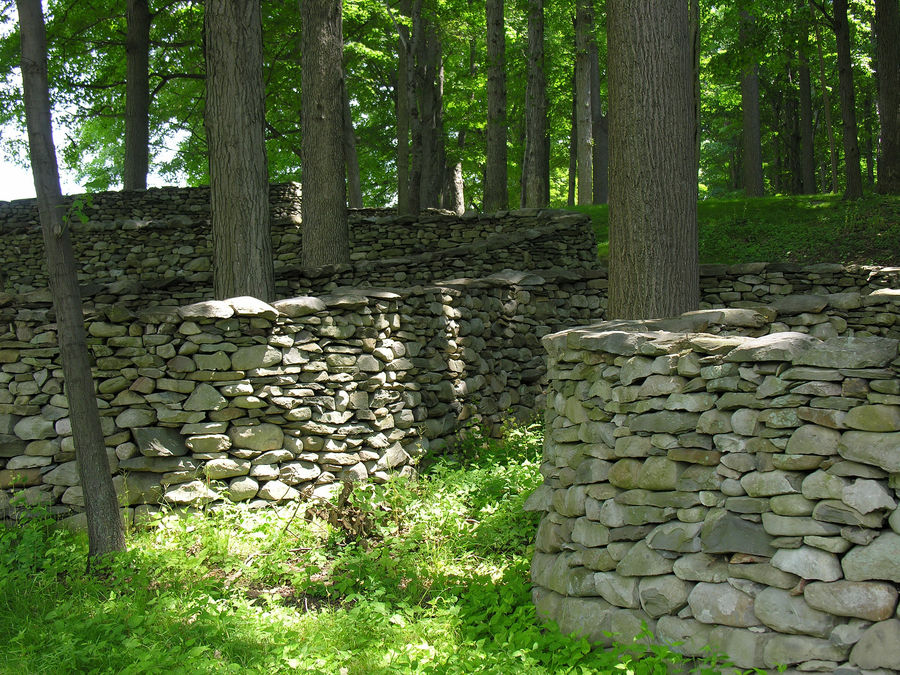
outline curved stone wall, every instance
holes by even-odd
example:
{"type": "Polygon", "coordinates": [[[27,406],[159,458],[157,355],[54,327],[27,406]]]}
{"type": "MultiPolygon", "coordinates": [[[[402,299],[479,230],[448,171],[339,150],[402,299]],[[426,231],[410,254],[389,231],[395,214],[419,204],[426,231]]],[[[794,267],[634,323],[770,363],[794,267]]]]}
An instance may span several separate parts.
{"type": "MultiPolygon", "coordinates": [[[[797,667],[797,672],[894,672],[900,662],[900,621],[897,610],[900,581],[900,362],[897,339],[856,334],[839,337],[787,331],[773,309],[704,310],[671,320],[602,323],[544,337],[549,363],[543,486],[531,497],[527,508],[543,512],[532,567],[535,602],[540,615],[595,641],[632,640],[647,624],[657,639],[690,656],[703,656],[707,646],[727,655],[739,668],[797,667]]],[[[844,329],[845,318],[811,313],[813,325],[844,329]]],[[[900,294],[891,291],[891,318],[896,321],[900,294]]]]}

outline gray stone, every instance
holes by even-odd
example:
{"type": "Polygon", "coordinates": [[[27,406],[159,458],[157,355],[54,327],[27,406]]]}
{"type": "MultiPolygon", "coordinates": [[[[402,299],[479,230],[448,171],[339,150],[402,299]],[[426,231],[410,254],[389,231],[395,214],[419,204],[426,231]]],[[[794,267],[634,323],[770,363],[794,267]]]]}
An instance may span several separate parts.
{"type": "Polygon", "coordinates": [[[160,475],[153,473],[131,471],[123,474],[122,489],[119,494],[120,503],[130,506],[137,504],[157,504],[163,496],[163,488],[160,482],[160,475]]]}
{"type": "Polygon", "coordinates": [[[828,297],[819,295],[789,295],[777,298],[772,304],[780,316],[786,316],[804,313],[810,313],[817,314],[825,308],[829,301],[828,297]]]}
{"type": "Polygon", "coordinates": [[[743,562],[728,564],[728,577],[734,579],[744,579],[768,586],[785,590],[794,588],[800,581],[799,577],[776,568],[767,562],[743,562]]]}
{"type": "Polygon", "coordinates": [[[882,621],[891,617],[897,607],[898,591],[896,587],[890,584],[881,582],[864,582],[844,580],[840,580],[829,583],[813,582],[804,587],[804,597],[810,606],[833,615],[858,618],[870,621],[882,621]]]}
{"type": "Polygon", "coordinates": [[[246,501],[256,496],[259,490],[259,485],[256,480],[247,476],[242,476],[233,479],[229,482],[229,486],[227,491],[227,495],[230,500],[234,502],[246,501]]]}
{"type": "Polygon", "coordinates": [[[703,623],[740,627],[756,626],[760,623],[753,611],[753,598],[745,593],[734,588],[726,583],[713,584],[700,581],[693,589],[687,598],[694,618],[703,623]]]}
{"type": "Polygon", "coordinates": [[[70,461],[61,464],[54,469],[43,475],[43,483],[48,485],[69,486],[77,485],[80,481],[78,470],[78,466],[76,461],[70,461]]]}
{"type": "Polygon", "coordinates": [[[561,598],[558,605],[556,620],[562,632],[586,638],[591,642],[596,642],[607,639],[603,634],[601,627],[608,613],[612,610],[612,606],[601,598],[561,598]]]}
{"type": "Polygon", "coordinates": [[[571,536],[572,541],[589,548],[594,547],[605,546],[609,541],[609,529],[601,523],[589,520],[585,517],[581,517],[576,520],[571,536]]]}
{"type": "Polygon", "coordinates": [[[134,408],[132,407],[125,410],[116,417],[115,422],[116,426],[121,429],[141,427],[146,427],[154,424],[157,420],[156,411],[151,409],[134,408]]]}
{"type": "Polygon", "coordinates": [[[900,406],[892,405],[861,405],[849,410],[844,420],[845,425],[849,428],[863,431],[882,432],[900,431],[900,406]]]}
{"type": "Polygon", "coordinates": [[[50,438],[56,435],[54,425],[54,421],[43,417],[38,416],[36,417],[23,417],[16,423],[13,430],[15,435],[20,439],[25,440],[37,440],[50,438]]]}
{"type": "Polygon", "coordinates": [[[241,460],[229,458],[209,460],[203,467],[203,471],[207,478],[211,480],[216,480],[245,475],[249,473],[250,467],[250,462],[246,460],[241,460]]]}
{"type": "Polygon", "coordinates": [[[636,608],[640,606],[638,591],[639,578],[623,576],[615,572],[595,572],[592,577],[597,594],[612,605],[624,608],[636,608]]]}
{"type": "Polygon", "coordinates": [[[763,525],[766,532],[773,536],[790,537],[812,535],[821,536],[836,535],[840,533],[841,526],[830,522],[821,522],[813,518],[797,516],[782,516],[769,512],[762,514],[763,525]]]}
{"type": "Polygon", "coordinates": [[[188,450],[184,438],[178,430],[166,427],[132,428],[132,433],[142,455],[149,457],[179,457],[187,454],[188,450]]]}
{"type": "Polygon", "coordinates": [[[867,546],[856,546],[844,555],[842,562],[845,578],[851,581],[886,580],[900,583],[900,535],[891,531],[885,531],[867,546]]]}
{"type": "Polygon", "coordinates": [[[703,522],[689,523],[674,521],[656,526],[646,539],[647,543],[650,548],[684,553],[697,552],[701,550],[701,543],[699,535],[703,522]]]}
{"type": "Polygon", "coordinates": [[[323,301],[316,297],[306,296],[301,296],[293,298],[280,300],[273,303],[273,307],[286,316],[292,318],[297,318],[325,311],[327,306],[323,301]]]}
{"type": "Polygon", "coordinates": [[[640,541],[633,546],[629,550],[617,565],[616,570],[621,576],[653,576],[671,573],[673,569],[673,561],[662,556],[654,550],[650,549],[644,541],[640,541]]]}
{"type": "Polygon", "coordinates": [[[660,412],[647,413],[635,416],[630,423],[630,429],[635,432],[666,433],[677,433],[696,429],[699,415],[695,413],[678,411],[658,411],[660,412]]]}
{"type": "Polygon", "coordinates": [[[782,516],[807,516],[812,514],[815,504],[815,502],[805,497],[801,494],[790,494],[788,495],[779,495],[772,497],[769,501],[769,505],[773,513],[782,516]]]}
{"type": "Polygon", "coordinates": [[[680,654],[692,657],[705,656],[709,650],[711,626],[699,622],[693,619],[683,619],[668,615],[663,615],[658,619],[656,634],[658,640],[680,654]]]}
{"type": "Polygon", "coordinates": [[[227,451],[232,445],[230,437],[224,434],[205,434],[191,436],[185,440],[185,445],[195,453],[201,454],[223,452],[227,451]]]}
{"type": "Polygon", "coordinates": [[[279,314],[278,309],[256,298],[248,296],[238,296],[223,301],[234,310],[235,314],[273,320],[277,318],[279,314]]]}
{"type": "Polygon", "coordinates": [[[832,614],[812,608],[802,596],[791,595],[788,591],[775,588],[767,588],[756,596],[754,603],[754,613],[766,626],[780,633],[795,634],[804,634],[827,639],[838,620],[832,614]]]}
{"type": "Polygon", "coordinates": [[[721,583],[726,581],[728,577],[728,564],[720,558],[703,552],[679,556],[674,563],[673,568],[675,575],[684,580],[691,581],[700,581],[712,583],[721,583]]]}
{"type": "Polygon", "coordinates": [[[743,628],[735,628],[724,626],[716,626],[709,633],[709,648],[717,653],[725,654],[730,661],[740,668],[761,668],[764,664],[764,645],[771,634],[757,632],[743,628]]]}
{"type": "Polygon", "coordinates": [[[761,524],[748,521],[723,509],[712,509],[707,516],[700,531],[700,537],[703,551],[707,553],[743,553],[768,557],[773,555],[775,551],[771,544],[772,537],[767,533],[761,524]]]}
{"type": "Polygon", "coordinates": [[[842,662],[846,656],[848,650],[834,645],[828,640],[807,636],[795,636],[777,635],[770,638],[765,645],[764,652],[765,665],[770,668],[774,668],[817,660],[842,662]]]}
{"type": "Polygon", "coordinates": [[[279,477],[284,482],[292,485],[311,481],[317,479],[322,472],[321,468],[317,465],[310,462],[302,461],[297,461],[281,464],[279,477]]]}
{"type": "Polygon", "coordinates": [[[269,345],[254,345],[246,347],[241,347],[231,355],[232,369],[242,371],[268,367],[275,365],[281,362],[281,351],[269,345]]]}
{"type": "Polygon", "coordinates": [[[641,578],[638,591],[641,607],[650,617],[658,617],[669,614],[674,614],[685,604],[692,585],[673,575],[658,576],[641,578]]]}
{"type": "Polygon", "coordinates": [[[166,491],[163,497],[166,501],[176,504],[183,505],[193,505],[221,499],[221,495],[208,487],[203,481],[196,480],[186,483],[179,484],[175,487],[166,491]]]}
{"type": "Polygon", "coordinates": [[[186,457],[159,457],[137,456],[126,460],[122,460],[119,465],[121,469],[128,471],[143,471],[157,473],[162,473],[190,471],[194,471],[198,468],[196,462],[186,457]]]}
{"type": "Polygon", "coordinates": [[[885,515],[881,512],[872,512],[864,515],[839,500],[822,500],[816,506],[813,513],[814,518],[823,522],[877,529],[881,527],[885,515]]]}
{"type": "Polygon", "coordinates": [[[264,483],[258,492],[258,496],[262,499],[269,501],[285,501],[296,500],[301,495],[297,490],[279,480],[273,480],[264,483]]]}
{"type": "Polygon", "coordinates": [[[843,623],[836,626],[829,638],[832,643],[841,647],[851,647],[859,641],[867,628],[871,626],[871,622],[856,619],[852,619],[846,623],[843,623]]]}
{"type": "Polygon", "coordinates": [[[900,446],[900,432],[890,433],[884,433],[860,431],[847,431],[842,435],[839,452],[843,458],[877,466],[890,473],[900,473],[900,454],[897,450],[900,446]]]}
{"type": "Polygon", "coordinates": [[[822,345],[821,341],[804,334],[793,332],[772,333],[763,337],[746,339],[741,346],[734,349],[725,357],[726,361],[733,362],[750,361],[788,361],[799,363],[798,357],[811,349],[822,345]]]}
{"type": "Polygon", "coordinates": [[[786,450],[789,454],[816,455],[828,456],[837,454],[841,434],[836,430],[813,424],[808,424],[800,427],[790,436],[786,450]]]}
{"type": "Polygon", "coordinates": [[[284,441],[284,435],[282,429],[277,425],[266,423],[253,426],[233,426],[227,431],[234,447],[247,449],[262,452],[282,448],[284,441]]]}
{"type": "Polygon", "coordinates": [[[234,310],[228,303],[218,300],[212,300],[192,304],[180,307],[177,311],[181,318],[186,319],[200,319],[204,318],[221,319],[227,319],[234,315],[234,310]]]}
{"type": "Polygon", "coordinates": [[[797,472],[789,472],[776,470],[763,472],[759,471],[746,474],[740,478],[741,485],[750,497],[760,497],[796,493],[800,493],[804,474],[797,472]]]}
{"type": "Polygon", "coordinates": [[[895,669],[900,662],[900,619],[891,619],[874,624],[865,631],[850,653],[850,662],[863,668],[870,669],[882,668],[895,669]]]}
{"type": "Polygon", "coordinates": [[[221,395],[217,389],[206,383],[199,383],[184,404],[184,409],[194,411],[216,411],[225,408],[228,404],[226,399],[221,395]]]}
{"type": "Polygon", "coordinates": [[[804,478],[801,487],[802,496],[810,500],[829,499],[841,499],[843,495],[843,491],[850,482],[841,477],[832,475],[821,470],[817,470],[804,478]]]}
{"type": "Polygon", "coordinates": [[[772,558],[771,563],[774,567],[796,575],[804,579],[812,579],[824,581],[835,581],[843,576],[840,563],[837,556],[829,552],[805,546],[794,549],[779,549],[772,558]]]}

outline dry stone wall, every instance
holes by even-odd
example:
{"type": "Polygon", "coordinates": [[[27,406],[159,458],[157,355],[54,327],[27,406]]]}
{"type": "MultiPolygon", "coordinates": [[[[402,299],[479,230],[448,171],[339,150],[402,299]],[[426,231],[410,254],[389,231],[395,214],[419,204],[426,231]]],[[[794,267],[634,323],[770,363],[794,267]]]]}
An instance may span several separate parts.
{"type": "Polygon", "coordinates": [[[707,645],[727,655],[739,668],[796,668],[796,672],[899,672],[900,624],[897,607],[900,584],[900,365],[897,338],[872,335],[885,325],[896,325],[900,302],[899,291],[881,290],[861,302],[797,296],[781,305],[785,314],[763,307],[699,311],[671,320],[602,323],[545,336],[549,365],[543,486],[530,498],[527,508],[543,512],[531,571],[538,614],[595,641],[632,640],[646,623],[659,640],[690,656],[704,656],[707,645]],[[855,330],[850,323],[864,323],[875,330],[855,330]]]}

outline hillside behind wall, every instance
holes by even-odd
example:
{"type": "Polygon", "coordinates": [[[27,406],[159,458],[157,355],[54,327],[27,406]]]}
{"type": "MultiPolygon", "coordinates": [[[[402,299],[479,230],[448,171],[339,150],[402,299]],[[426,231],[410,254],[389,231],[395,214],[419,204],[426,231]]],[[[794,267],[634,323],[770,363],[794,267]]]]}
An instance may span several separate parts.
{"type": "Polygon", "coordinates": [[[900,291],[884,289],[846,303],[850,296],[784,298],[780,312],[768,307],[700,311],[669,320],[601,323],[544,337],[549,363],[543,484],[525,507],[543,512],[531,570],[538,614],[597,642],[630,641],[646,623],[657,639],[690,656],[704,656],[707,646],[727,656],[739,668],[797,667],[787,672],[898,672],[900,661],[900,508],[900,362],[897,337],[877,337],[881,327],[900,324],[900,291]],[[863,313],[874,331],[861,329],[863,313]],[[848,328],[851,310],[858,326],[848,328]]]}

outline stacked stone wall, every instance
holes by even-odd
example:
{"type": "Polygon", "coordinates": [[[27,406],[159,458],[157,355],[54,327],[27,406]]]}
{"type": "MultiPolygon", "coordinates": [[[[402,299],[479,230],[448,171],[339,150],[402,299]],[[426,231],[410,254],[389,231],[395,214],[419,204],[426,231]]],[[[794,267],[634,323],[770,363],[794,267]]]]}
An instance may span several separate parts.
{"type": "MultiPolygon", "coordinates": [[[[160,503],[193,504],[226,498],[260,504],[283,501],[304,494],[323,496],[343,480],[383,480],[389,471],[405,471],[426,448],[439,448],[463,425],[475,420],[495,429],[508,414],[527,419],[542,407],[544,367],[539,338],[554,329],[591,320],[601,313],[589,275],[505,273],[484,279],[402,290],[359,289],[281,300],[270,305],[248,298],[133,311],[124,305],[105,306],[86,321],[111,472],[124,505],[144,510],[160,503]]],[[[51,308],[0,308],[0,511],[12,515],[20,505],[44,505],[62,517],[83,509],[51,308]]]]}
{"type": "MultiPolygon", "coordinates": [[[[804,672],[897,672],[900,655],[900,621],[897,608],[900,583],[900,367],[897,339],[852,329],[846,312],[859,312],[859,305],[832,313],[811,309],[822,300],[794,298],[779,313],[769,307],[699,311],[671,320],[602,323],[549,335],[542,340],[549,354],[544,481],[526,507],[543,513],[531,571],[538,614],[595,641],[632,640],[646,624],[657,639],[690,656],[706,656],[707,647],[727,655],[737,667],[773,671],[781,665],[804,672]]],[[[896,322],[900,292],[885,290],[874,296],[890,300],[867,311],[872,318],[887,314],[896,322]]]]}

